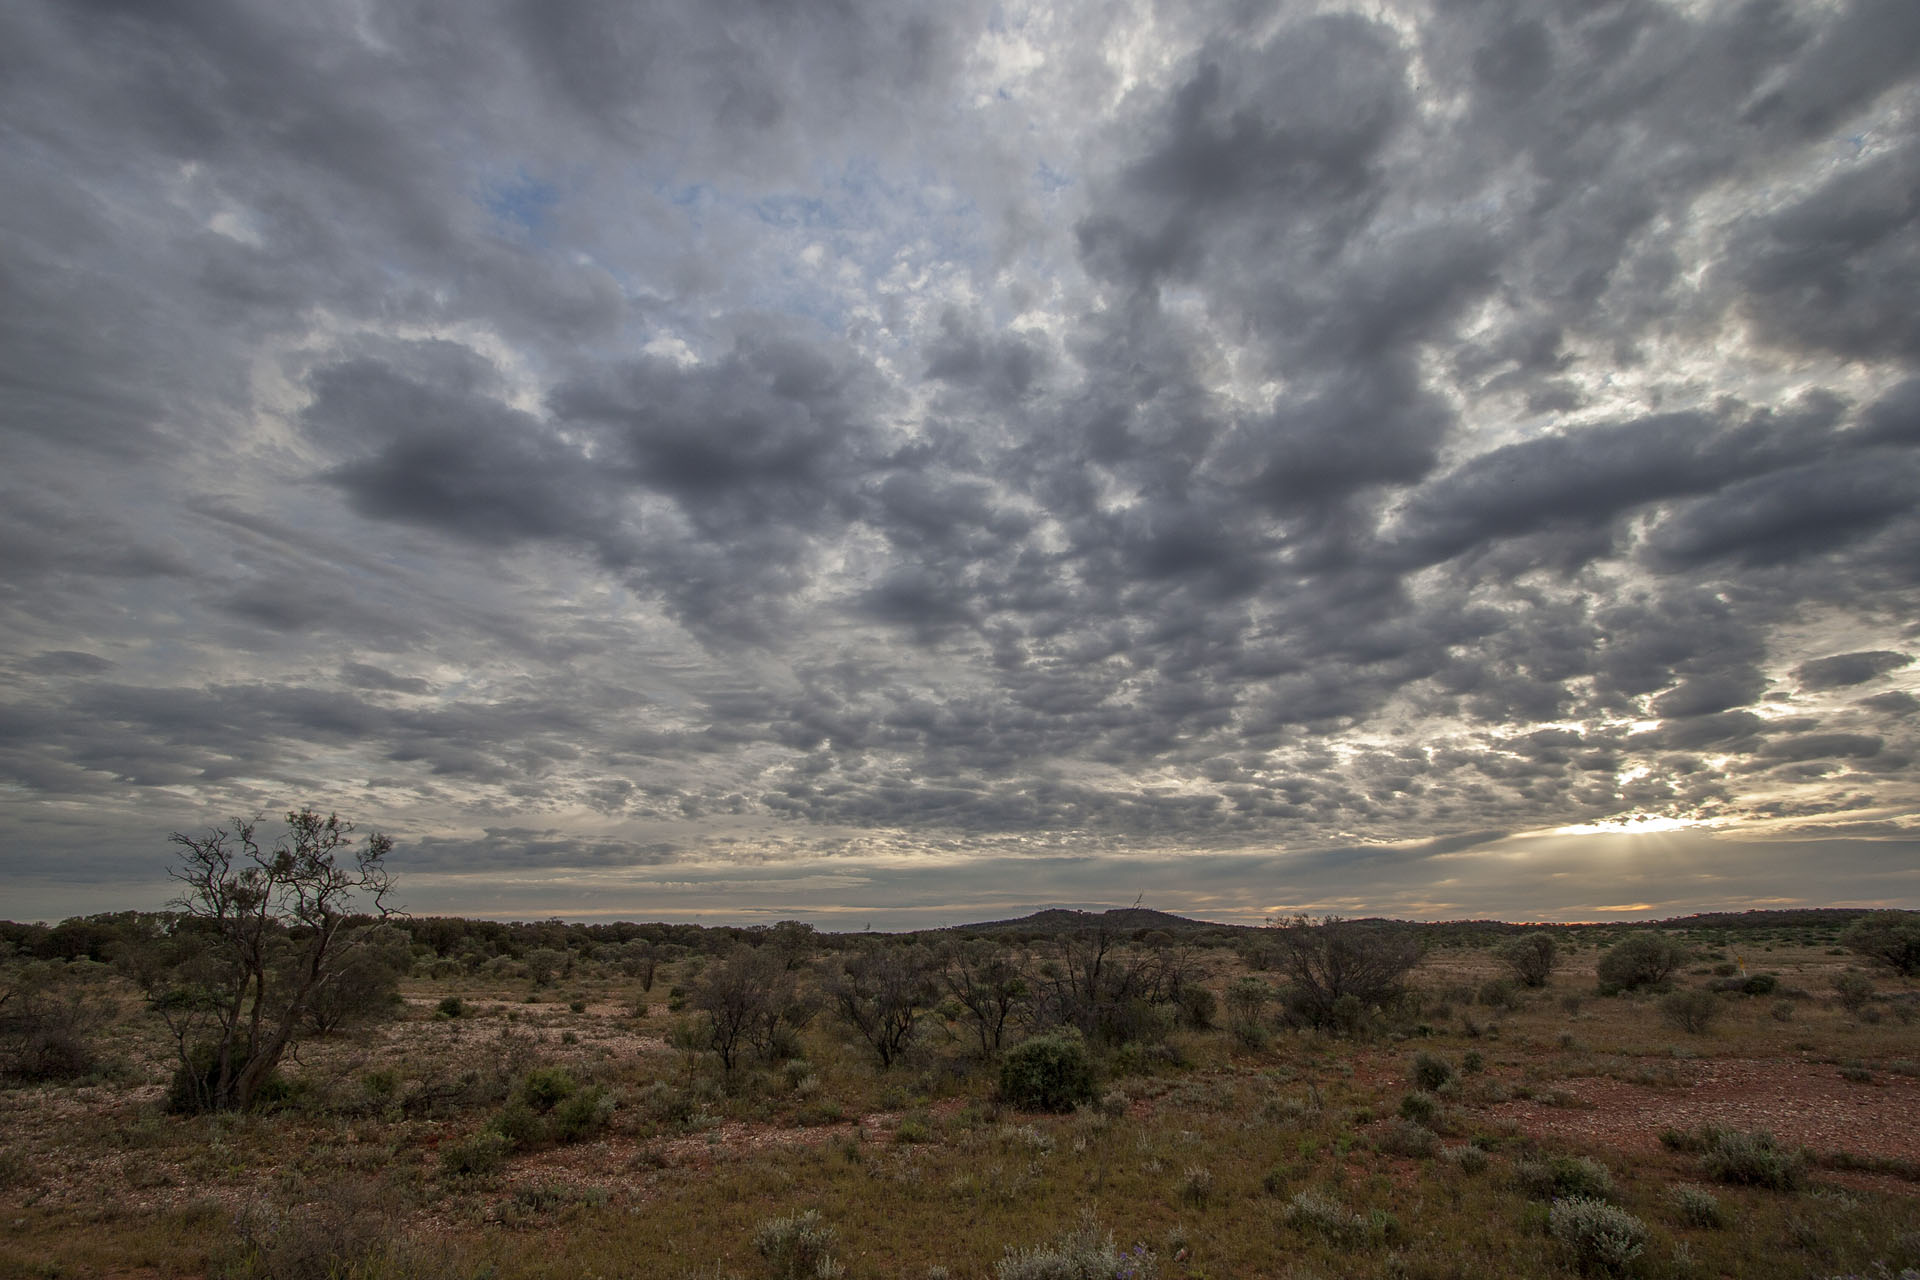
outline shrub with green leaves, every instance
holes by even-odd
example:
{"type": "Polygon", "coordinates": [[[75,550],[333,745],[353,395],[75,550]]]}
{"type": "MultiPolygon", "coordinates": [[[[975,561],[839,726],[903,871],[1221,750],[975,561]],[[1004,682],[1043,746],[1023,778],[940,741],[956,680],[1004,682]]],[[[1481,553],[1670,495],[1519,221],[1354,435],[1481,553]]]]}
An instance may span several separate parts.
{"type": "Polygon", "coordinates": [[[1700,1156],[1700,1168],[1704,1175],[1722,1183],[1758,1186],[1780,1191],[1796,1191],[1805,1181],[1806,1157],[1802,1151],[1781,1146],[1767,1131],[1746,1132],[1710,1128],[1703,1131],[1704,1147],[1700,1156]]]}
{"type": "Polygon", "coordinates": [[[1549,1212],[1549,1234],[1571,1254],[1574,1265],[1581,1271],[1615,1275],[1625,1272],[1645,1249],[1649,1236],[1647,1225],[1633,1215],[1602,1200],[1583,1196],[1574,1196],[1554,1201],[1549,1212]]]}
{"type": "Polygon", "coordinates": [[[1841,945],[1858,954],[1885,965],[1906,977],[1920,976],[1920,911],[1883,911],[1870,913],[1858,919],[1839,936],[1841,945]]]}
{"type": "Polygon", "coordinates": [[[521,1083],[518,1096],[535,1112],[542,1113],[550,1112],[560,1103],[575,1093],[578,1085],[571,1073],[563,1067],[546,1067],[530,1070],[521,1083]]]}
{"type": "Polygon", "coordinates": [[[1524,1194],[1534,1199],[1555,1200],[1571,1197],[1610,1201],[1617,1194],[1611,1175],[1606,1167],[1587,1157],[1571,1156],[1553,1156],[1546,1159],[1521,1161],[1514,1168],[1515,1181],[1524,1194]]]}
{"type": "MultiPolygon", "coordinates": [[[[1436,1134],[1425,1125],[1414,1120],[1402,1117],[1391,1121],[1376,1139],[1376,1148],[1384,1154],[1425,1159],[1437,1155],[1441,1145],[1436,1134]]],[[[1408,1095],[1413,1098],[1424,1095],[1408,1095]]]]}
{"type": "Polygon", "coordinates": [[[1093,1069],[1084,1042],[1072,1035],[1051,1035],[1032,1038],[1006,1052],[1001,1067],[1000,1088],[1003,1098],[1011,1105],[1025,1110],[1068,1111],[1078,1104],[1091,1101],[1094,1095],[1093,1069]]]}
{"type": "Polygon", "coordinates": [[[1660,1000],[1660,1009],[1663,1017],[1670,1024],[1691,1034],[1705,1033],[1720,1011],[1720,1001],[1711,991],[1695,988],[1673,991],[1660,1000]]]}
{"type": "Polygon", "coordinates": [[[1628,991],[1661,984],[1685,961],[1686,951],[1676,942],[1660,933],[1637,933],[1610,948],[1601,955],[1596,967],[1597,984],[1606,992],[1628,991]]]}
{"type": "Polygon", "coordinates": [[[1110,1234],[1089,1223],[1053,1242],[1022,1251],[1009,1247],[994,1269],[995,1280],[1155,1280],[1159,1273],[1157,1256],[1143,1244],[1121,1251],[1110,1234]]]}
{"type": "Polygon", "coordinates": [[[801,1214],[764,1220],[757,1228],[753,1242],[756,1250],[768,1263],[767,1275],[773,1280],[832,1280],[845,1274],[845,1267],[833,1257],[831,1250],[836,1232],[823,1223],[817,1210],[807,1210],[801,1214]]]}
{"type": "Polygon", "coordinates": [[[1871,979],[1862,974],[1849,971],[1836,975],[1831,982],[1837,999],[1844,1009],[1850,1013],[1858,1013],[1866,1007],[1874,996],[1874,986],[1871,979]]]}
{"type": "Polygon", "coordinates": [[[1410,1078],[1416,1088],[1430,1092],[1438,1090],[1456,1078],[1455,1067],[1445,1059],[1429,1052],[1422,1051],[1415,1054],[1410,1071],[1410,1078]]]}
{"type": "Polygon", "coordinates": [[[1406,1120],[1427,1126],[1432,1126],[1438,1118],[1442,1109],[1438,1101],[1432,1094],[1424,1092],[1413,1092],[1403,1096],[1399,1105],[1399,1113],[1406,1120]]]}
{"type": "Polygon", "coordinates": [[[452,1177],[490,1177],[502,1169],[513,1144],[508,1138],[491,1128],[476,1133],[466,1140],[441,1147],[440,1166],[442,1174],[452,1177]]]}
{"type": "Polygon", "coordinates": [[[1703,1188],[1686,1183],[1670,1188],[1668,1199],[1676,1218],[1685,1226],[1717,1229],[1724,1225],[1724,1216],[1718,1199],[1703,1188]]]}
{"type": "Polygon", "coordinates": [[[1312,1231],[1337,1244],[1351,1245],[1384,1241],[1398,1234],[1400,1225],[1392,1215],[1377,1209],[1365,1215],[1349,1211],[1336,1201],[1313,1190],[1303,1190],[1292,1197],[1283,1216],[1286,1223],[1297,1229],[1312,1231]]]}
{"type": "Polygon", "coordinates": [[[556,1139],[562,1142],[577,1142],[593,1136],[605,1129],[611,1120],[615,1105],[612,1097],[601,1086],[593,1085],[574,1092],[558,1104],[551,1114],[552,1131],[556,1139]]]}
{"type": "Polygon", "coordinates": [[[1537,988],[1546,985],[1557,962],[1559,948],[1553,935],[1545,931],[1535,931],[1507,940],[1494,949],[1495,958],[1508,967],[1518,981],[1526,987],[1537,988]]]}

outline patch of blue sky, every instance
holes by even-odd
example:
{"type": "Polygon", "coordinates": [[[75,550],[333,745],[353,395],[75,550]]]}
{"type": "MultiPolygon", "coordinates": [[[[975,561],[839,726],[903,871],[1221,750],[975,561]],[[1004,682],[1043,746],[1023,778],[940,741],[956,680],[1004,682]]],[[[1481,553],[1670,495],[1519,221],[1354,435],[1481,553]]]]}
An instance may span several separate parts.
{"type": "Polygon", "coordinates": [[[1073,186],[1076,180],[1069,174],[1056,169],[1043,160],[1037,162],[1034,175],[1035,182],[1044,193],[1053,194],[1073,186]]]}
{"type": "Polygon", "coordinates": [[[543,243],[543,229],[553,208],[559,203],[562,193],[558,186],[532,176],[521,170],[510,180],[494,184],[481,195],[481,203],[497,222],[513,228],[536,244],[543,243]]]}

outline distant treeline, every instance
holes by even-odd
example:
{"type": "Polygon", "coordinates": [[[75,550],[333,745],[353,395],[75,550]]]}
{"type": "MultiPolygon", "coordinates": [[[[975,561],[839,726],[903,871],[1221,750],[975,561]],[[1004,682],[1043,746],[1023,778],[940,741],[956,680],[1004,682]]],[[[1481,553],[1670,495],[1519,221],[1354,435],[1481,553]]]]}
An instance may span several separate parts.
{"type": "MultiPolygon", "coordinates": [[[[759,926],[624,922],[504,921],[424,916],[388,921],[408,936],[416,958],[454,961],[473,968],[497,958],[522,959],[534,952],[559,952],[585,959],[617,960],[647,954],[666,959],[676,955],[724,955],[739,946],[790,945],[803,938],[808,949],[839,950],[859,946],[868,933],[828,933],[795,921],[759,926]]],[[[1529,930],[1549,928],[1570,940],[1598,942],[1630,932],[1655,928],[1742,934],[1812,931],[1833,935],[1866,913],[1864,909],[1826,908],[1703,913],[1660,921],[1562,925],[1521,924],[1496,921],[1407,922],[1373,918],[1355,924],[1416,932],[1427,947],[1484,947],[1529,930]]],[[[1200,921],[1152,910],[1129,908],[1096,913],[1051,908],[1022,918],[884,936],[923,939],[984,937],[1015,946],[1094,929],[1143,943],[1173,938],[1188,946],[1244,948],[1268,932],[1261,927],[1200,921]]],[[[71,918],[54,925],[0,921],[0,955],[49,960],[89,959],[105,963],[179,927],[177,913],[122,911],[71,918]]]]}

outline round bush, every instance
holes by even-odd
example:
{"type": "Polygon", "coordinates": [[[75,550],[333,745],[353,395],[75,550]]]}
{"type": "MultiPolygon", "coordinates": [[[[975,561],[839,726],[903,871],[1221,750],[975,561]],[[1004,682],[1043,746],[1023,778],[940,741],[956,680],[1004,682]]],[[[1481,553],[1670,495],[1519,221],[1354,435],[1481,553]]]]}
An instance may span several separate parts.
{"type": "Polygon", "coordinates": [[[1631,936],[1603,953],[1595,969],[1600,987],[1605,991],[1632,990],[1661,983],[1685,960],[1685,951],[1679,944],[1661,934],[1643,933],[1631,936]]]}
{"type": "Polygon", "coordinates": [[[1698,989],[1689,989],[1670,993],[1662,999],[1660,1009],[1667,1022],[1686,1032],[1697,1034],[1705,1032],[1719,1012],[1719,1001],[1711,992],[1698,989]]]}
{"type": "Polygon", "coordinates": [[[1084,1044],[1076,1038],[1055,1035],[1032,1038],[1008,1051],[1002,1062],[1000,1082],[1002,1096],[1012,1105],[1027,1110],[1066,1111],[1094,1097],[1093,1071],[1084,1044]]]}
{"type": "Polygon", "coordinates": [[[1582,1271],[1615,1274],[1626,1271],[1644,1250],[1649,1238],[1648,1228],[1640,1219],[1601,1200],[1575,1196],[1554,1201],[1550,1209],[1549,1230],[1554,1239],[1568,1249],[1577,1267],[1582,1271]]]}

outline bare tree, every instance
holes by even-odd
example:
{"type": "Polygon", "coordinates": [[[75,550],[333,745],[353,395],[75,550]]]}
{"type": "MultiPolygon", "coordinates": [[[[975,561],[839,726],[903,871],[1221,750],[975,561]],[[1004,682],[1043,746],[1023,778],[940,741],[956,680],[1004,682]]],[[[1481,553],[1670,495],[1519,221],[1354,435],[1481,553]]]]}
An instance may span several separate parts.
{"type": "Polygon", "coordinates": [[[923,946],[909,945],[864,946],[827,973],[821,986],[842,1018],[873,1048],[883,1068],[891,1067],[911,1044],[913,1033],[931,992],[932,960],[923,946]]]}
{"type": "Polygon", "coordinates": [[[731,1074],[748,1047],[770,1052],[783,1014],[794,1005],[794,980],[779,957],[770,951],[740,944],[724,959],[707,967],[695,983],[689,1002],[705,1017],[706,1047],[719,1054],[723,1068],[731,1074]]]}
{"type": "Polygon", "coordinates": [[[976,938],[944,949],[938,974],[939,986],[963,1008],[976,1033],[984,1057],[999,1052],[1007,1024],[1018,1009],[1027,1001],[1030,987],[1018,959],[1005,948],[990,941],[976,938]]]}
{"type": "Polygon", "coordinates": [[[1163,937],[1153,946],[1127,946],[1119,932],[1102,921],[1091,927],[1063,932],[1048,939],[1030,976],[1033,990],[1032,1018],[1038,1026],[1075,1026],[1084,1036],[1116,1045],[1143,1038],[1164,1027],[1186,990],[1197,987],[1197,971],[1191,950],[1163,937]]]}
{"type": "Polygon", "coordinates": [[[382,920],[396,913],[385,901],[394,884],[384,862],[393,841],[372,833],[361,848],[352,847],[353,823],[306,809],[286,815],[287,834],[269,850],[256,841],[257,818],[201,835],[171,834],[180,859],[168,873],[185,887],[172,904],[184,914],[174,932],[175,962],[153,976],[148,997],[174,1033],[181,1063],[174,1101],[189,1110],[221,1110],[250,1108],[321,1002],[377,937],[362,908],[382,920]]]}
{"type": "Polygon", "coordinates": [[[1391,1003],[1402,994],[1404,977],[1422,957],[1422,942],[1413,930],[1390,924],[1326,918],[1318,920],[1303,915],[1287,919],[1272,929],[1277,967],[1291,980],[1286,996],[1289,1013],[1312,1026],[1353,1026],[1368,1009],[1391,1003]]]}

